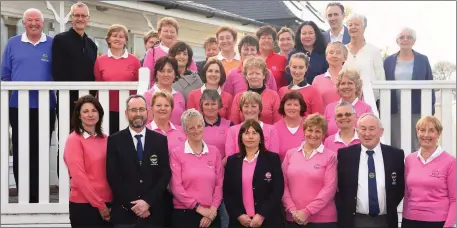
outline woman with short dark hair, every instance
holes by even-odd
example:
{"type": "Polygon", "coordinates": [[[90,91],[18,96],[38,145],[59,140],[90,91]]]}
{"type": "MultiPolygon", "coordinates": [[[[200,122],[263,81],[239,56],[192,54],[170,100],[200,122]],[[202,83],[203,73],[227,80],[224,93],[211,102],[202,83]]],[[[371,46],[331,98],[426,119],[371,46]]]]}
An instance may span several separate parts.
{"type": "Polygon", "coordinates": [[[240,152],[229,157],[227,161],[223,187],[224,199],[228,213],[230,218],[229,227],[257,227],[280,228],[285,226],[281,203],[281,198],[284,192],[284,182],[279,155],[269,151],[265,148],[263,132],[259,122],[253,119],[249,119],[242,124],[238,135],[238,151],[240,152]]]}
{"type": "Polygon", "coordinates": [[[69,170],[70,184],[69,210],[71,227],[109,227],[110,213],[110,203],[112,199],[112,194],[106,176],[106,161],[107,137],[102,131],[101,126],[103,121],[104,111],[98,100],[91,95],[87,95],[77,99],[71,120],[73,131],[68,137],[66,141],[64,153],[64,160],[69,170]]]}

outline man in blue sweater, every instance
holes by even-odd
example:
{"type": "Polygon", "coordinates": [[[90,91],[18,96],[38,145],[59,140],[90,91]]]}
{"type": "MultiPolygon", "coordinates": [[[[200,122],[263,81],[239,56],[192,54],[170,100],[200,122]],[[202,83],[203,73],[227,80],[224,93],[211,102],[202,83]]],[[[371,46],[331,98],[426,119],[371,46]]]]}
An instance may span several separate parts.
{"type": "MultiPolygon", "coordinates": [[[[46,35],[42,32],[44,19],[42,14],[39,10],[31,8],[25,11],[22,22],[26,31],[25,33],[10,38],[3,53],[1,68],[1,81],[53,81],[52,73],[52,38],[46,35]]],[[[24,110],[29,112],[29,176],[29,188],[30,186],[29,197],[30,203],[38,203],[39,181],[38,175],[39,171],[39,126],[44,127],[38,123],[47,123],[45,120],[49,118],[49,140],[54,129],[56,99],[54,91],[50,91],[50,97],[49,104],[50,112],[48,117],[39,116],[39,107],[38,102],[39,100],[38,91],[29,91],[29,110],[24,110]]],[[[23,142],[19,140],[19,135],[23,135],[24,133],[19,134],[18,129],[19,116],[18,115],[18,91],[12,91],[9,103],[9,119],[12,129],[13,159],[13,169],[17,190],[19,181],[18,170],[18,145],[23,142]]],[[[50,144],[50,141],[40,143],[50,144]]],[[[19,153],[26,153],[26,150],[19,153]]],[[[21,163],[22,168],[25,163],[21,163]]]]}

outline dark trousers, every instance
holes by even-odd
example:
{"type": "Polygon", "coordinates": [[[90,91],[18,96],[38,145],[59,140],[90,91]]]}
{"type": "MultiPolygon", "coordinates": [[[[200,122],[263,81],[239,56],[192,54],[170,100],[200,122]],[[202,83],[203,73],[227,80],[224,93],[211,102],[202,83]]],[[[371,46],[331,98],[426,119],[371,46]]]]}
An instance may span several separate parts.
{"type": "Polygon", "coordinates": [[[109,131],[110,135],[111,135],[119,131],[119,112],[110,111],[109,114],[109,131]]]}
{"type": "Polygon", "coordinates": [[[162,202],[162,209],[164,217],[164,227],[172,227],[173,213],[174,208],[172,200],[173,200],[173,196],[171,192],[168,190],[166,190],[163,195],[162,202]]]}
{"type": "MultiPolygon", "coordinates": [[[[174,209],[173,214],[172,228],[199,228],[200,226],[200,222],[203,217],[198,213],[194,210],[180,209],[174,209]]],[[[215,219],[214,219],[209,227],[214,228],[219,228],[221,227],[220,218],[218,214],[215,219]]]]}
{"type": "MultiPolygon", "coordinates": [[[[39,195],[39,121],[40,118],[49,118],[49,144],[50,142],[51,136],[54,129],[54,125],[56,116],[54,108],[50,110],[49,117],[39,117],[38,108],[31,108],[27,111],[29,111],[29,203],[38,203],[39,195]]],[[[18,144],[24,142],[19,142],[18,135],[18,108],[9,107],[9,120],[11,125],[12,131],[13,167],[13,171],[17,190],[19,190],[19,180],[18,169],[19,157],[18,144]]]]}
{"type": "Polygon", "coordinates": [[[101,215],[98,209],[92,206],[88,203],[77,203],[69,202],[69,211],[71,227],[74,228],[79,228],[112,227],[110,223],[102,219],[101,215]]]}
{"type": "Polygon", "coordinates": [[[287,228],[337,228],[337,226],[336,222],[334,223],[308,223],[305,225],[300,225],[294,222],[289,222],[288,220],[287,224],[287,228]]]}
{"type": "Polygon", "coordinates": [[[445,223],[444,221],[442,222],[431,222],[421,221],[411,220],[404,218],[402,220],[401,228],[443,228],[443,227],[445,223]]]}

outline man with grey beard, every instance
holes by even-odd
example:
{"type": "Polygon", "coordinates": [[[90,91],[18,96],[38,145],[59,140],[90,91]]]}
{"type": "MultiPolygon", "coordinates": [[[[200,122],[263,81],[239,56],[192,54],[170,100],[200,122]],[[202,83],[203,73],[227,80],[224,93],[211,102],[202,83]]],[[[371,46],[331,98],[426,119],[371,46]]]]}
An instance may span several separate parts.
{"type": "Polygon", "coordinates": [[[108,137],[107,154],[107,178],[113,194],[113,196],[110,220],[115,227],[162,227],[163,223],[162,204],[161,200],[171,177],[167,142],[167,138],[163,135],[150,130],[145,127],[148,113],[145,97],[138,95],[131,95],[127,100],[127,107],[125,114],[130,126],[108,137]]]}

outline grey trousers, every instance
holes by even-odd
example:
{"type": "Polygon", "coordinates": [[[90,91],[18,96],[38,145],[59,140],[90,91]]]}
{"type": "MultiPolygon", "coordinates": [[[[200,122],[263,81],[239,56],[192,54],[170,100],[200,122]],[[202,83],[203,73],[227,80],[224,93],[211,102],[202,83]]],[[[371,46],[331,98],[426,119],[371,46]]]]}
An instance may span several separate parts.
{"type": "MultiPolygon", "coordinates": [[[[402,121],[400,111],[399,113],[391,115],[391,146],[398,148],[402,148],[401,144],[402,140],[401,123],[402,121]]],[[[407,152],[406,150],[405,153],[408,153],[413,152],[419,149],[419,145],[416,131],[415,129],[417,121],[420,119],[421,115],[419,114],[412,114],[410,119],[411,123],[411,151],[407,152]]]]}
{"type": "Polygon", "coordinates": [[[386,215],[382,215],[374,217],[367,215],[357,213],[355,217],[354,222],[355,228],[388,228],[387,217],[386,215]]]}

